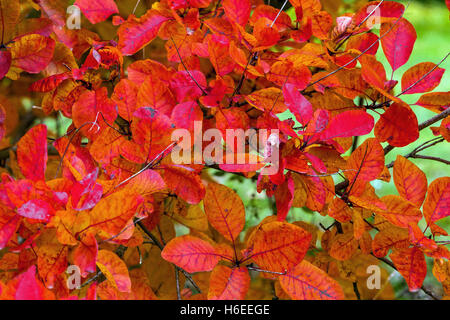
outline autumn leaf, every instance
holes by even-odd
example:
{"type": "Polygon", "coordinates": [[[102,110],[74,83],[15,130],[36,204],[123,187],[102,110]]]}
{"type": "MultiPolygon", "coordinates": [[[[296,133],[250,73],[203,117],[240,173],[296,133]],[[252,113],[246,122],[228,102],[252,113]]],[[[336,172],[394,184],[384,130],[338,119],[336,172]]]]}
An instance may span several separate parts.
{"type": "Polygon", "coordinates": [[[423,208],[424,217],[429,225],[450,215],[449,205],[450,201],[450,177],[443,177],[435,180],[429,185],[428,190],[427,196],[424,203],[423,208]]]}
{"type": "Polygon", "coordinates": [[[305,260],[304,260],[285,274],[280,276],[279,279],[281,286],[293,299],[298,300],[343,300],[345,297],[342,289],[338,282],[330,277],[327,273],[305,260]]]}
{"type": "Polygon", "coordinates": [[[393,224],[400,227],[407,228],[410,222],[416,223],[422,218],[422,214],[420,210],[410,202],[397,195],[388,195],[381,198],[381,200],[385,203],[387,207],[387,211],[379,211],[376,213],[381,215],[393,224]]]}
{"type": "Polygon", "coordinates": [[[310,244],[312,238],[311,234],[300,227],[286,222],[280,222],[276,221],[260,225],[254,233],[249,241],[247,246],[249,255],[247,259],[251,259],[255,261],[261,269],[277,272],[283,272],[300,263],[305,256],[310,244]]]}
{"type": "Polygon", "coordinates": [[[128,221],[136,214],[136,209],[143,201],[142,197],[125,189],[114,193],[107,197],[101,199],[98,203],[92,210],[90,213],[91,227],[95,227],[98,230],[106,233],[111,236],[115,236],[126,226],[128,221]]]}
{"type": "Polygon", "coordinates": [[[204,206],[207,217],[212,226],[222,234],[226,238],[231,241],[234,241],[244,228],[245,222],[245,209],[242,201],[238,195],[231,189],[223,185],[213,183],[209,183],[207,187],[204,202],[204,206]]]}
{"type": "Polygon", "coordinates": [[[427,273],[427,267],[424,254],[419,248],[415,247],[394,251],[390,256],[391,260],[397,269],[404,278],[409,287],[409,291],[414,292],[418,291],[422,285],[427,273]]]}
{"type": "Polygon", "coordinates": [[[18,142],[17,151],[18,164],[24,176],[32,180],[36,181],[45,179],[45,172],[47,165],[48,156],[47,151],[47,127],[44,125],[38,125],[34,127],[18,142]]]}
{"type": "Polygon", "coordinates": [[[243,300],[250,286],[250,276],[246,267],[235,268],[231,268],[219,265],[214,268],[211,274],[208,295],[208,300],[243,300]]]}
{"type": "Polygon", "coordinates": [[[50,62],[53,56],[56,43],[53,39],[36,34],[30,34],[22,37],[13,43],[11,49],[11,59],[12,57],[11,67],[19,69],[29,73],[38,73],[45,69],[50,62]]]}
{"type": "Polygon", "coordinates": [[[434,63],[424,62],[425,63],[420,63],[414,66],[409,69],[403,74],[401,83],[402,87],[402,91],[405,91],[405,94],[421,93],[430,91],[438,86],[445,71],[445,69],[437,67],[434,63]]]}
{"type": "Polygon", "coordinates": [[[190,273],[196,272],[209,271],[213,270],[220,258],[211,244],[198,238],[188,235],[177,237],[172,240],[166,245],[160,255],[166,260],[175,264],[190,273]]]}
{"type": "Polygon", "coordinates": [[[394,168],[393,172],[394,182],[397,189],[400,195],[414,204],[419,208],[420,208],[425,198],[427,190],[427,179],[424,173],[415,165],[410,161],[402,156],[398,155],[394,163],[394,168]]]}
{"type": "Polygon", "coordinates": [[[107,19],[111,15],[119,12],[114,0],[108,0],[104,1],[96,0],[78,0],[74,2],[81,10],[91,23],[95,24],[103,21],[107,19]]]}
{"type": "Polygon", "coordinates": [[[157,35],[159,29],[164,22],[169,20],[172,18],[160,14],[158,11],[150,9],[146,14],[137,19],[134,15],[130,15],[128,19],[119,27],[118,33],[119,37],[118,46],[119,50],[125,55],[132,55],[141,49],[153,40],[157,35]]]}
{"type": "Polygon", "coordinates": [[[403,18],[398,19],[393,22],[385,23],[381,24],[380,35],[383,36],[381,43],[383,51],[394,72],[396,70],[407,62],[410,56],[417,37],[416,31],[410,22],[403,18]]]}
{"type": "Polygon", "coordinates": [[[131,281],[129,275],[128,269],[124,261],[119,258],[116,254],[108,250],[99,250],[96,263],[98,267],[105,276],[109,282],[115,286],[120,292],[131,292],[131,281]]]}
{"type": "Polygon", "coordinates": [[[376,123],[374,132],[376,137],[382,142],[387,141],[391,146],[401,147],[405,146],[417,140],[419,136],[418,121],[416,116],[409,106],[405,104],[401,104],[394,102],[381,116],[378,122],[376,123]]]}

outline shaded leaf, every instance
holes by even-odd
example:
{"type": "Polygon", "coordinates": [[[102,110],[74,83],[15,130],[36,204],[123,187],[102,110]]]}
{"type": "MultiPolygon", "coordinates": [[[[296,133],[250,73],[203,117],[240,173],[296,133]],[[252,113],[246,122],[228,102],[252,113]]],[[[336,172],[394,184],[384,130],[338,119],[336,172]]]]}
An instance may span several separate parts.
{"type": "Polygon", "coordinates": [[[344,292],[338,282],[333,279],[325,272],[307,261],[302,261],[302,262],[289,271],[286,275],[282,275],[279,279],[281,286],[286,293],[288,293],[291,298],[297,300],[341,300],[345,298],[344,292]]]}

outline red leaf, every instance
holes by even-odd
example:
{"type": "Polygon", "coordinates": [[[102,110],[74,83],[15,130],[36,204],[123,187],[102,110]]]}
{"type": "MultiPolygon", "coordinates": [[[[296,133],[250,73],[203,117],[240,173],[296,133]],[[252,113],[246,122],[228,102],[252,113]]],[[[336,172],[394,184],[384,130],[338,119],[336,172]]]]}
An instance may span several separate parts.
{"type": "Polygon", "coordinates": [[[382,36],[386,34],[381,40],[382,48],[385,55],[389,63],[394,71],[406,63],[410,56],[417,37],[416,31],[410,22],[403,18],[399,20],[389,23],[383,23],[381,27],[380,34],[382,36]]]}
{"type": "Polygon", "coordinates": [[[247,23],[250,16],[251,8],[251,4],[249,0],[225,0],[222,5],[225,11],[226,16],[233,22],[243,26],[247,23]]]}
{"type": "Polygon", "coordinates": [[[277,272],[283,272],[300,263],[305,256],[310,244],[312,237],[310,233],[295,225],[284,222],[275,221],[260,225],[248,241],[248,252],[250,256],[258,265],[262,269],[277,272]]]}
{"type": "Polygon", "coordinates": [[[387,110],[386,112],[382,114],[378,122],[376,123],[374,132],[376,137],[382,142],[386,141],[391,145],[397,147],[403,147],[417,140],[419,136],[418,121],[415,114],[408,105],[394,102],[387,110]]]}
{"type": "Polygon", "coordinates": [[[188,235],[184,235],[173,239],[166,245],[160,255],[166,260],[175,264],[189,273],[207,271],[213,270],[220,258],[211,244],[198,238],[188,235]]]}
{"type": "Polygon", "coordinates": [[[159,167],[163,169],[162,174],[164,180],[169,188],[179,196],[186,201],[191,204],[196,204],[200,202],[204,197],[206,192],[201,180],[198,174],[191,168],[179,165],[173,165],[169,166],[159,167]]]}
{"type": "Polygon", "coordinates": [[[60,84],[65,80],[69,78],[69,74],[65,73],[61,73],[63,74],[58,74],[39,80],[35,82],[30,86],[30,90],[36,92],[49,92],[55,89],[60,84]]]}
{"type": "Polygon", "coordinates": [[[155,10],[149,10],[146,14],[139,18],[137,18],[131,14],[128,18],[119,28],[118,33],[119,37],[118,46],[119,50],[125,55],[132,55],[144,47],[156,37],[162,23],[172,19],[163,15],[155,10]]]}
{"type": "Polygon", "coordinates": [[[290,209],[292,205],[294,197],[294,182],[291,176],[289,175],[282,184],[277,187],[274,194],[276,203],[277,213],[277,217],[278,221],[283,221],[285,220],[290,209]]]}
{"type": "Polygon", "coordinates": [[[54,299],[53,293],[49,292],[44,286],[36,277],[36,268],[33,264],[33,266],[29,267],[27,271],[21,274],[16,278],[11,281],[15,282],[15,289],[14,299],[19,300],[47,300],[54,299]]]}
{"type": "Polygon", "coordinates": [[[307,261],[302,261],[302,262],[289,271],[286,274],[279,277],[280,284],[284,291],[290,295],[292,299],[299,300],[341,300],[345,298],[344,292],[338,282],[333,279],[325,272],[307,261]]]}
{"type": "Polygon", "coordinates": [[[75,3],[81,10],[83,13],[92,24],[96,24],[105,20],[111,15],[119,12],[116,3],[112,0],[76,0],[75,3]]]}
{"type": "Polygon", "coordinates": [[[394,182],[397,189],[400,195],[411,202],[419,208],[420,208],[425,198],[427,190],[427,179],[425,174],[415,165],[410,161],[400,155],[398,155],[394,163],[393,172],[394,182]]]}
{"type": "Polygon", "coordinates": [[[407,90],[405,94],[421,93],[428,92],[432,90],[438,86],[445,71],[445,69],[437,67],[437,65],[433,63],[429,62],[424,62],[418,64],[414,66],[409,69],[403,74],[401,83],[402,85],[402,91],[407,90]],[[427,75],[425,74],[430,73],[427,75]]]}
{"type": "Polygon", "coordinates": [[[246,294],[250,286],[250,276],[246,267],[232,268],[221,265],[217,265],[214,269],[211,274],[209,285],[208,298],[210,300],[241,300],[245,299],[246,294]]]}
{"type": "Polygon", "coordinates": [[[87,91],[80,96],[73,106],[72,110],[74,123],[77,128],[81,128],[81,132],[87,137],[93,139],[95,138],[98,132],[107,126],[105,121],[111,124],[114,122],[117,116],[116,105],[112,100],[108,98],[108,92],[106,87],[102,87],[93,91],[87,91]]]}
{"type": "Polygon", "coordinates": [[[238,195],[231,189],[223,185],[210,182],[207,187],[204,202],[204,208],[208,219],[212,226],[226,238],[231,241],[234,241],[239,235],[243,229],[245,224],[245,209],[242,201],[238,195]]]}
{"type": "Polygon", "coordinates": [[[424,203],[423,210],[425,218],[429,226],[433,223],[450,215],[450,209],[449,211],[450,201],[450,177],[443,177],[435,180],[429,185],[427,197],[424,203]]]}
{"type": "Polygon", "coordinates": [[[0,80],[7,74],[10,68],[12,59],[11,54],[9,51],[0,51],[0,80]]]}
{"type": "Polygon", "coordinates": [[[417,247],[410,247],[412,248],[403,249],[393,252],[390,256],[391,259],[398,271],[405,279],[411,292],[415,292],[419,290],[426,276],[427,272],[427,266],[423,252],[417,247]]]}
{"type": "Polygon", "coordinates": [[[294,115],[299,123],[303,125],[307,124],[311,120],[313,116],[313,110],[312,105],[297,89],[294,85],[287,83],[283,88],[283,95],[285,100],[285,104],[287,105],[289,109],[294,115]]]}
{"type": "Polygon", "coordinates": [[[18,226],[21,219],[15,212],[11,210],[11,211],[0,205],[0,251],[5,247],[16,231],[18,226]]]}
{"type": "Polygon", "coordinates": [[[44,125],[37,125],[27,132],[20,140],[17,147],[17,158],[18,164],[22,172],[25,177],[34,181],[43,180],[45,179],[45,174],[48,156],[47,151],[47,127],[44,125]]]}
{"type": "Polygon", "coordinates": [[[72,207],[76,210],[81,211],[90,209],[94,207],[100,200],[103,194],[103,188],[100,184],[96,183],[98,175],[98,167],[96,170],[92,172],[87,175],[80,181],[75,183],[71,191],[71,199],[72,207]]]}
{"type": "Polygon", "coordinates": [[[355,110],[349,110],[351,111],[346,111],[339,114],[336,117],[332,118],[327,127],[322,133],[320,137],[321,140],[326,141],[338,137],[346,137],[359,136],[367,134],[371,132],[374,125],[374,120],[372,116],[365,111],[355,110]]]}
{"type": "Polygon", "coordinates": [[[28,73],[38,73],[45,69],[52,59],[56,43],[53,39],[36,34],[32,34],[21,37],[11,45],[12,67],[17,67],[28,73]]]}
{"type": "Polygon", "coordinates": [[[47,222],[54,213],[53,208],[46,202],[42,200],[38,199],[30,200],[17,209],[17,213],[21,216],[28,218],[42,221],[47,222]]]}

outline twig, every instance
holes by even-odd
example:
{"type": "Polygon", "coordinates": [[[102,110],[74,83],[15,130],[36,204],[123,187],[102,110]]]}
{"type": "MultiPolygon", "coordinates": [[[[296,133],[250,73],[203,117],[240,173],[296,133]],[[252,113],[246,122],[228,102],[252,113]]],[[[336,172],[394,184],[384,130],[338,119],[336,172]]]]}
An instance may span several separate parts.
{"type": "Polygon", "coordinates": [[[172,37],[170,37],[171,40],[176,50],[178,56],[185,70],[188,74],[190,77],[201,91],[203,95],[207,95],[207,93],[200,85],[192,75],[188,69],[187,68],[184,62],[176,45],[172,37]]]}
{"type": "Polygon", "coordinates": [[[430,74],[440,65],[445,61],[450,54],[450,52],[437,64],[428,72],[415,82],[412,84],[407,88],[397,95],[396,94],[396,98],[405,93],[414,87],[415,85],[423,80],[430,74]]]}
{"type": "Polygon", "coordinates": [[[175,267],[175,272],[176,286],[177,296],[178,300],[181,300],[180,286],[179,275],[179,269],[176,265],[175,267]]]}
{"type": "Polygon", "coordinates": [[[357,282],[353,282],[353,289],[355,294],[357,298],[357,300],[361,300],[361,296],[359,291],[358,289],[357,282]]]}
{"type": "MultiPolygon", "coordinates": [[[[158,248],[162,251],[164,247],[161,243],[145,226],[140,220],[137,224],[144,232],[147,236],[151,238],[151,239],[158,248]]],[[[191,274],[190,274],[183,269],[176,266],[174,267],[177,268],[183,273],[186,278],[199,293],[201,293],[201,290],[192,278],[191,274]]]]}
{"type": "Polygon", "coordinates": [[[445,164],[450,165],[450,161],[443,159],[442,159],[438,157],[428,156],[415,154],[411,156],[411,158],[424,159],[428,160],[432,160],[444,163],[445,164]]]}

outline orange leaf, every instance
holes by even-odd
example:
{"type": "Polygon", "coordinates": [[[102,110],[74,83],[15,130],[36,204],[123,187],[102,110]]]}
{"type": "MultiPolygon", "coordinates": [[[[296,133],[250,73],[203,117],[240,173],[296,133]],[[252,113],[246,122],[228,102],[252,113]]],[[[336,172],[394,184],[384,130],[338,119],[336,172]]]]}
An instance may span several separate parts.
{"type": "Polygon", "coordinates": [[[117,32],[119,37],[118,46],[123,55],[132,55],[150,43],[157,35],[162,23],[172,19],[163,15],[157,11],[152,9],[139,18],[136,18],[132,13],[128,18],[119,28],[117,32]]]}
{"type": "Polygon", "coordinates": [[[350,186],[356,178],[365,181],[371,181],[377,178],[383,170],[384,166],[384,151],[377,139],[373,138],[369,138],[353,152],[348,160],[346,175],[350,181],[350,186]]]}
{"type": "Polygon", "coordinates": [[[289,223],[276,221],[260,225],[249,240],[248,247],[249,259],[253,259],[261,269],[277,272],[283,272],[293,267],[303,260],[310,245],[312,237],[310,233],[299,227],[289,223]]]}
{"type": "Polygon", "coordinates": [[[18,143],[17,150],[17,158],[18,164],[22,172],[25,177],[34,181],[43,180],[45,179],[45,171],[46,169],[48,156],[47,151],[47,127],[44,125],[37,125],[27,132],[18,143]]]}
{"type": "Polygon", "coordinates": [[[279,88],[271,87],[255,91],[251,94],[246,96],[246,101],[253,106],[258,109],[262,111],[271,111],[274,113],[281,113],[287,110],[287,106],[284,103],[284,98],[282,92],[279,88]]]}
{"type": "Polygon", "coordinates": [[[430,91],[438,86],[444,73],[445,69],[437,67],[437,65],[433,63],[429,62],[425,62],[417,64],[409,69],[403,74],[401,83],[402,87],[402,91],[406,90],[405,94],[421,93],[430,91]]]}
{"type": "Polygon", "coordinates": [[[419,136],[418,121],[415,114],[408,105],[394,102],[387,110],[386,112],[382,114],[378,122],[376,123],[374,132],[376,137],[382,142],[386,141],[391,145],[397,147],[403,147],[417,140],[419,136]]]}
{"type": "Polygon", "coordinates": [[[162,176],[165,182],[169,188],[184,200],[190,204],[197,204],[204,198],[205,194],[205,188],[198,174],[191,168],[179,165],[173,165],[169,166],[159,166],[163,169],[162,176]]]}
{"type": "Polygon", "coordinates": [[[160,255],[166,260],[173,263],[179,267],[190,273],[196,272],[209,271],[213,270],[220,258],[213,246],[209,243],[198,238],[188,235],[184,235],[173,239],[166,245],[160,255]]]}
{"type": "Polygon", "coordinates": [[[211,273],[208,295],[208,300],[243,300],[245,297],[250,286],[250,276],[246,267],[232,268],[221,265],[217,265],[211,273]]]}
{"type": "Polygon", "coordinates": [[[330,256],[338,260],[343,261],[350,259],[356,251],[358,247],[358,240],[354,238],[353,232],[349,232],[344,234],[339,234],[333,238],[331,246],[329,252],[330,256]]]}
{"type": "Polygon", "coordinates": [[[450,215],[449,205],[450,203],[450,177],[443,177],[435,180],[430,184],[428,188],[428,192],[423,208],[424,216],[429,226],[433,224],[433,223],[450,215]]]}
{"type": "Polygon", "coordinates": [[[327,273],[305,260],[292,269],[285,275],[280,276],[279,279],[281,286],[286,293],[293,299],[300,300],[341,300],[345,298],[344,292],[338,282],[331,278],[327,273]]]}
{"type": "Polygon", "coordinates": [[[105,276],[109,282],[117,288],[121,292],[131,292],[131,281],[129,276],[128,269],[124,261],[121,259],[114,253],[108,250],[99,250],[97,258],[97,266],[105,276]]]}
{"type": "Polygon", "coordinates": [[[95,227],[96,229],[107,233],[111,236],[115,236],[126,226],[128,221],[135,215],[136,209],[143,201],[142,197],[125,189],[114,193],[107,197],[100,200],[90,213],[91,221],[91,227],[95,227]]]}
{"type": "Polygon", "coordinates": [[[16,67],[29,73],[38,73],[45,69],[52,59],[56,43],[53,39],[37,34],[30,34],[22,37],[15,41],[11,44],[12,68],[16,67]]]}
{"type": "Polygon", "coordinates": [[[400,195],[411,202],[419,208],[420,208],[425,198],[426,193],[427,189],[427,179],[425,174],[414,164],[401,155],[398,155],[394,163],[393,171],[394,175],[394,182],[397,189],[400,195]]]}
{"type": "Polygon", "coordinates": [[[393,226],[382,230],[376,234],[372,242],[372,246],[373,254],[377,257],[385,257],[391,248],[401,249],[408,248],[410,244],[409,243],[408,230],[401,228],[393,226]]]}
{"type": "Polygon", "coordinates": [[[204,202],[204,208],[208,219],[212,226],[218,231],[227,239],[233,242],[243,229],[245,224],[245,210],[243,202],[237,194],[231,189],[223,185],[209,182],[207,187],[204,202]]]}
{"type": "Polygon", "coordinates": [[[416,103],[416,105],[418,105],[428,109],[436,113],[440,113],[446,109],[450,106],[450,92],[431,92],[433,93],[429,93],[422,95],[416,103]]]}
{"type": "Polygon", "coordinates": [[[427,272],[427,266],[423,252],[417,247],[412,247],[410,248],[404,249],[393,252],[390,256],[391,259],[398,271],[405,279],[411,292],[415,292],[419,290],[426,276],[427,272]]]}
{"type": "Polygon", "coordinates": [[[387,211],[377,211],[376,213],[381,215],[390,222],[395,225],[404,228],[408,228],[408,224],[411,222],[416,223],[422,218],[422,212],[410,202],[397,195],[388,195],[381,198],[381,200],[385,203],[387,207],[387,211]]]}

